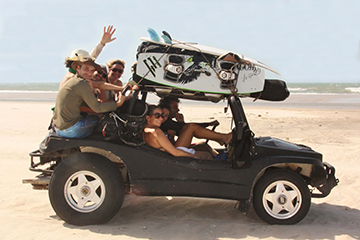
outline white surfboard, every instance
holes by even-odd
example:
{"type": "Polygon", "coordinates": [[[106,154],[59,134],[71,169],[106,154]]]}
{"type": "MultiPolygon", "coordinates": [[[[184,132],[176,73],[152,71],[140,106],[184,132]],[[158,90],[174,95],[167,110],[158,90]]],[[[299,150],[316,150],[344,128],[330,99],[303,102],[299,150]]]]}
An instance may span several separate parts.
{"type": "Polygon", "coordinates": [[[149,28],[148,31],[151,37],[145,37],[139,38],[143,41],[160,45],[159,52],[156,51],[156,47],[149,51],[139,52],[137,62],[136,75],[151,82],[150,85],[158,85],[198,92],[221,94],[230,94],[235,92],[238,94],[247,94],[259,92],[263,91],[265,80],[265,69],[278,74],[277,72],[266,65],[254,59],[225,50],[203,45],[178,41],[173,39],[167,34],[165,40],[164,35],[160,38],[156,31],[149,28]],[[163,45],[167,51],[160,49],[163,45]]]}
{"type": "Polygon", "coordinates": [[[174,88],[200,92],[222,94],[230,94],[232,93],[227,84],[232,84],[237,94],[245,94],[257,92],[262,92],[264,85],[264,70],[258,67],[246,65],[244,65],[242,69],[235,69],[233,74],[237,74],[237,77],[227,81],[220,80],[218,76],[219,69],[217,67],[213,68],[206,62],[195,63],[192,55],[167,54],[152,52],[147,52],[145,53],[140,53],[137,61],[136,74],[152,82],[156,85],[162,85],[174,88]],[[181,64],[177,65],[169,64],[169,58],[171,61],[171,58],[178,58],[181,64]]]}
{"type": "MultiPolygon", "coordinates": [[[[232,51],[225,50],[208,46],[202,45],[195,43],[189,43],[181,41],[178,41],[173,39],[171,44],[159,41],[160,42],[151,40],[151,38],[147,37],[141,37],[140,40],[154,43],[181,49],[191,50],[213,55],[220,56],[227,53],[232,52],[232,51]]],[[[260,62],[256,60],[245,56],[241,54],[240,54],[235,53],[242,59],[248,61],[257,66],[265,69],[280,75],[280,74],[273,69],[263,63],[260,62]]]]}

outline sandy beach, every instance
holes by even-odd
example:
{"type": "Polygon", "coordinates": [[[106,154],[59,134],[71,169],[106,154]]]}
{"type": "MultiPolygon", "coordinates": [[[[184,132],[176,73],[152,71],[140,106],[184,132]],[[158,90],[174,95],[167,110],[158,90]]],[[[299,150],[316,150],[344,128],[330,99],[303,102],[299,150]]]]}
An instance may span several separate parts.
{"type": "MultiPolygon", "coordinates": [[[[258,218],[253,209],[245,216],[234,209],[235,201],[211,199],[176,197],[172,198],[160,197],[146,197],[126,196],[122,207],[114,219],[103,225],[78,227],[64,223],[55,213],[51,207],[47,190],[33,190],[30,184],[22,184],[22,179],[34,178],[37,174],[28,170],[30,161],[29,152],[37,149],[40,142],[46,135],[54,104],[52,100],[44,101],[0,101],[1,142],[0,146],[1,158],[0,162],[2,190],[0,194],[0,239],[162,239],[271,239],[360,239],[360,169],[359,165],[360,157],[360,107],[358,101],[360,95],[350,95],[342,98],[326,97],[320,98],[314,95],[313,97],[302,97],[291,98],[287,101],[270,105],[258,104],[251,105],[250,101],[246,101],[245,110],[251,128],[256,136],[271,136],[306,145],[323,154],[324,160],[332,164],[336,169],[336,175],[341,181],[328,197],[319,199],[312,199],[312,204],[309,212],[305,219],[296,225],[286,226],[268,225],[258,218]]],[[[179,105],[186,118],[186,121],[205,121],[216,119],[222,124],[216,129],[221,132],[228,132],[230,128],[231,116],[230,112],[223,114],[224,104],[200,106],[179,105]]]]}

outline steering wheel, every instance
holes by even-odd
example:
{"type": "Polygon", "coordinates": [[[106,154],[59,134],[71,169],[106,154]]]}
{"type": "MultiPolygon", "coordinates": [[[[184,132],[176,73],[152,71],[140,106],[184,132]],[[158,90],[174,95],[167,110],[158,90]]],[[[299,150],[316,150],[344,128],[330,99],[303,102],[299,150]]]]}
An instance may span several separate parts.
{"type": "MultiPolygon", "coordinates": [[[[213,126],[211,130],[214,131],[215,131],[216,127],[220,124],[217,124],[213,126]]],[[[208,138],[205,142],[205,144],[208,144],[209,140],[208,138]]]]}

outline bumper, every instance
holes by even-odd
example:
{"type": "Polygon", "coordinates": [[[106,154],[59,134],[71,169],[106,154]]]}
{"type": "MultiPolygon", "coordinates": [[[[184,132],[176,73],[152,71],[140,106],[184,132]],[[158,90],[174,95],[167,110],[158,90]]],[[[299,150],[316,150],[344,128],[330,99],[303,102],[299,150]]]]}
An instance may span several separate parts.
{"type": "Polygon", "coordinates": [[[325,183],[318,187],[316,188],[322,193],[312,193],[312,197],[317,198],[321,198],[325,197],[329,195],[333,187],[336,187],[334,186],[338,185],[339,179],[338,180],[335,176],[335,168],[330,164],[326,162],[324,162],[324,169],[326,173],[326,179],[325,183]]]}

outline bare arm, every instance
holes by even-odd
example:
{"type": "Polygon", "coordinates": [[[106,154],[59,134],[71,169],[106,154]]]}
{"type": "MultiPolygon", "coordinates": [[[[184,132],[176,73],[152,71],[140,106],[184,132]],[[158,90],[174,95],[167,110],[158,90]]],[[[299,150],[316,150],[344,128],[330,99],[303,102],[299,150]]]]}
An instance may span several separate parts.
{"type": "Polygon", "coordinates": [[[126,86],[130,86],[130,89],[135,90],[139,88],[137,85],[133,85],[128,83],[124,86],[120,86],[118,85],[112,84],[105,82],[95,81],[91,81],[93,85],[93,87],[97,88],[101,90],[111,90],[120,91],[124,90],[126,86]]]}
{"type": "Polygon", "coordinates": [[[112,84],[105,82],[96,81],[92,81],[92,83],[94,87],[99,89],[102,90],[111,90],[120,91],[124,90],[125,87],[124,86],[120,86],[112,84]]]}

